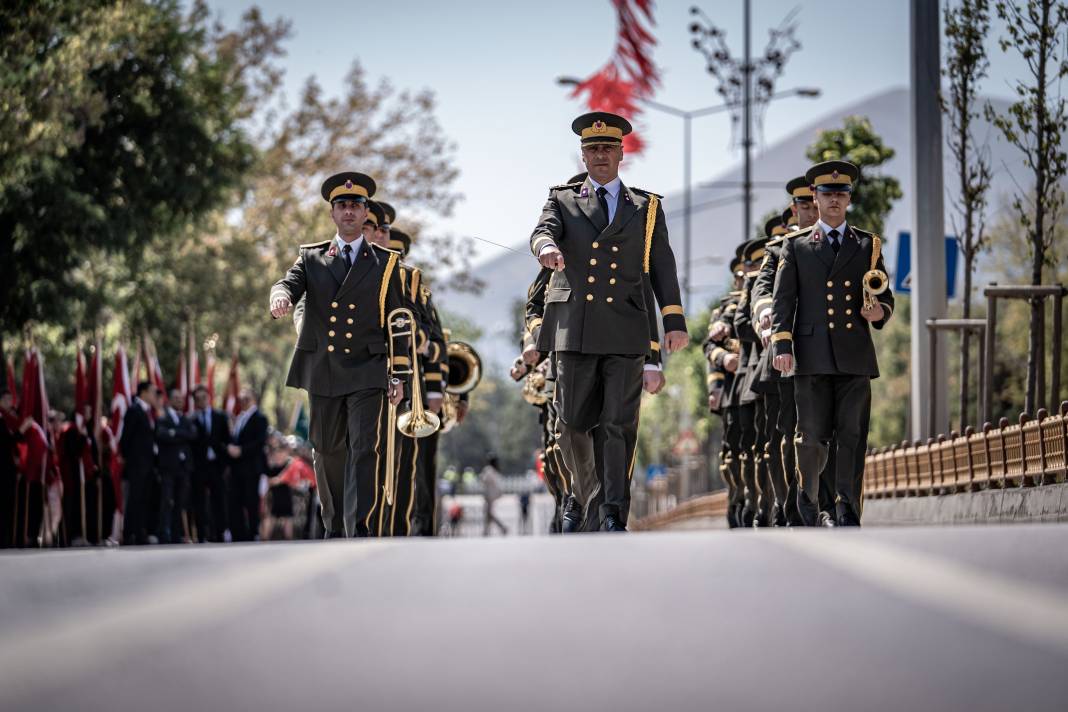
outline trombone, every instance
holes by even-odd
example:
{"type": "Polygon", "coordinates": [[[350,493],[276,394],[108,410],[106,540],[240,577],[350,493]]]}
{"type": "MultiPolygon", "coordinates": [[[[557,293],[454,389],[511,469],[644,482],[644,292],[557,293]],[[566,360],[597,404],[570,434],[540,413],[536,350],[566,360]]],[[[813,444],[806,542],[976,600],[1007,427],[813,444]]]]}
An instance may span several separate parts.
{"type": "Polygon", "coordinates": [[[398,414],[398,406],[390,403],[388,409],[386,448],[386,466],[385,497],[388,505],[392,506],[397,488],[396,453],[396,432],[412,438],[428,437],[440,428],[440,421],[437,415],[426,410],[423,404],[418,355],[414,347],[415,318],[413,312],[406,308],[397,308],[390,312],[387,321],[390,363],[394,365],[394,374],[410,376],[411,390],[408,410],[398,414]],[[408,336],[409,349],[405,355],[397,355],[394,351],[395,338],[408,336]],[[408,367],[403,370],[397,368],[397,364],[408,367]]]}

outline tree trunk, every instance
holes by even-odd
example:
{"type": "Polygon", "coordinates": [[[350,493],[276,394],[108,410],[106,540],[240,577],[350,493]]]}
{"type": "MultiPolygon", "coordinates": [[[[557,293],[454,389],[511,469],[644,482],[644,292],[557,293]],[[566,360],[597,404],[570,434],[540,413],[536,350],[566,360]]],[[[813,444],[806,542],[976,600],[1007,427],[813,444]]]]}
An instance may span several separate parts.
{"type": "MultiPolygon", "coordinates": [[[[968,421],[968,391],[970,380],[970,330],[964,329],[961,335],[960,404],[960,432],[963,433],[968,421]]],[[[962,318],[967,319],[971,317],[971,306],[970,302],[972,275],[975,254],[973,249],[969,249],[964,255],[964,269],[965,273],[963,287],[962,318]]],[[[971,238],[970,229],[966,227],[967,237],[970,243],[971,238]]],[[[966,219],[966,225],[970,221],[966,219]]]]}
{"type": "MultiPolygon", "coordinates": [[[[1045,251],[1045,192],[1049,167],[1046,146],[1048,140],[1046,121],[1046,72],[1049,49],[1049,12],[1051,3],[1047,0],[1042,7],[1043,22],[1040,31],[1034,112],[1035,156],[1035,219],[1031,238],[1033,255],[1031,285],[1041,285],[1045,251]]],[[[1031,301],[1029,332],[1029,345],[1025,412],[1033,414],[1037,411],[1037,404],[1041,394],[1037,394],[1038,370],[1045,367],[1040,345],[1044,302],[1034,297],[1031,301]]]]}

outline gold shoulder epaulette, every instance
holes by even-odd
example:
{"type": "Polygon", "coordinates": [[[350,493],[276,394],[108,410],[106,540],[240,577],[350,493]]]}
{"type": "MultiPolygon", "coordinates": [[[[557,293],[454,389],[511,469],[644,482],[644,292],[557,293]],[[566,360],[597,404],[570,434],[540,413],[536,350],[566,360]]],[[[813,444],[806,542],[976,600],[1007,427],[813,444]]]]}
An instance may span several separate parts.
{"type": "Polygon", "coordinates": [[[729,295],[733,297],[739,297],[743,295],[744,294],[744,290],[735,290],[729,292],[729,295]]]}
{"type": "Polygon", "coordinates": [[[804,234],[813,230],[815,227],[814,225],[808,227],[799,229],[786,234],[781,237],[784,242],[787,239],[796,237],[804,234]]]}
{"type": "Polygon", "coordinates": [[[550,191],[560,190],[565,189],[574,189],[580,187],[585,182],[579,182],[555,185],[550,187],[550,191]]]}
{"type": "Polygon", "coordinates": [[[304,244],[300,244],[300,249],[311,249],[315,248],[324,247],[328,245],[333,242],[333,239],[329,239],[320,242],[304,244]]]}
{"type": "Polygon", "coordinates": [[[663,200],[664,196],[653,192],[646,189],[633,187],[632,186],[631,190],[648,197],[653,196],[657,197],[659,200],[663,200]]]}

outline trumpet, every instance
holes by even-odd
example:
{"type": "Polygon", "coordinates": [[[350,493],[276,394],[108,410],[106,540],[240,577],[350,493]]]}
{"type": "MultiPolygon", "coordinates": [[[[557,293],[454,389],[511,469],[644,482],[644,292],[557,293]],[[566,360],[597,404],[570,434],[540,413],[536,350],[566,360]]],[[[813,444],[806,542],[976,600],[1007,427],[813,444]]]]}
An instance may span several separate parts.
{"type": "Polygon", "coordinates": [[[862,277],[863,295],[863,305],[866,310],[874,308],[877,303],[876,296],[888,290],[888,275],[877,267],[881,252],[881,239],[877,236],[873,236],[873,246],[872,257],[869,271],[862,277]]]}
{"type": "Polygon", "coordinates": [[[386,479],[384,488],[387,504],[392,506],[397,488],[396,455],[396,437],[397,431],[408,437],[419,438],[429,436],[438,430],[440,422],[436,414],[426,411],[423,405],[418,356],[414,349],[414,315],[410,309],[398,308],[390,312],[387,322],[390,361],[394,366],[394,373],[410,376],[411,384],[410,405],[407,411],[399,414],[397,405],[388,404],[385,465],[386,479]],[[408,336],[410,345],[407,355],[397,355],[394,351],[395,338],[408,336]],[[407,365],[407,370],[398,370],[395,365],[407,365]]]}

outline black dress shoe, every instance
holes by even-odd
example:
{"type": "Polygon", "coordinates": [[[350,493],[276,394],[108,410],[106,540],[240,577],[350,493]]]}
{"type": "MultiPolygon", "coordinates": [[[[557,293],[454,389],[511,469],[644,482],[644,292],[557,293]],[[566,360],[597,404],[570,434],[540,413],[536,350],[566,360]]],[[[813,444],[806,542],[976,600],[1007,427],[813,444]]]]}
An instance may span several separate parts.
{"type": "Polygon", "coordinates": [[[788,526],[788,522],[782,507],[779,505],[775,505],[773,516],[773,526],[780,527],[784,527],[788,526]]]}
{"type": "Polygon", "coordinates": [[[601,531],[612,532],[625,532],[627,531],[625,527],[614,515],[609,515],[604,518],[601,527],[601,531]]]}
{"type": "Polygon", "coordinates": [[[836,523],[829,513],[824,511],[820,511],[817,520],[817,526],[829,528],[833,528],[836,527],[836,523]]]}
{"type": "Polygon", "coordinates": [[[569,496],[567,500],[561,521],[561,525],[560,529],[561,533],[573,533],[578,532],[581,525],[582,513],[577,501],[574,496],[569,496]]]}
{"type": "Polygon", "coordinates": [[[852,511],[845,511],[838,515],[837,520],[837,526],[842,527],[860,527],[860,521],[852,511]]]}

